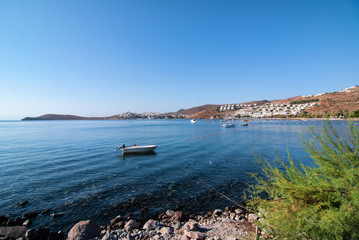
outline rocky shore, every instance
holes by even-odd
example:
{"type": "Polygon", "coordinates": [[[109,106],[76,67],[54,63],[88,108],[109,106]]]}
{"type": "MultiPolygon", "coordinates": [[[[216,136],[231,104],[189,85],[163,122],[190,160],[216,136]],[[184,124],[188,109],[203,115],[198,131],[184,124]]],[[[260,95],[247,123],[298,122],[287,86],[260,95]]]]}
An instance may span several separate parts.
{"type": "Polygon", "coordinates": [[[245,239],[256,239],[258,230],[254,222],[258,217],[252,213],[247,212],[246,209],[238,207],[228,207],[223,210],[218,209],[214,211],[201,214],[196,216],[192,215],[187,216],[181,211],[175,211],[169,210],[149,219],[138,219],[130,214],[123,216],[118,216],[110,221],[107,226],[100,226],[90,220],[81,221],[73,226],[67,235],[61,232],[52,232],[47,228],[39,228],[31,229],[26,226],[25,222],[9,224],[8,223],[13,221],[4,216],[0,216],[0,239],[3,240],[21,239],[25,240],[39,240],[43,239],[56,240],[60,239],[77,240],[83,240],[87,239],[96,240],[101,240],[130,239],[137,240],[141,239],[162,240],[172,239],[179,240],[200,239],[217,240],[222,239],[226,240],[245,239]]]}

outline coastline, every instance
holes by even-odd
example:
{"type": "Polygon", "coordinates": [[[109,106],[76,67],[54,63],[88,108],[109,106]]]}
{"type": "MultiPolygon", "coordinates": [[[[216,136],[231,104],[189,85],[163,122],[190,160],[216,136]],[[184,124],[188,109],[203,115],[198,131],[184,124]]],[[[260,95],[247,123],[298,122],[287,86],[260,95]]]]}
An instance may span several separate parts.
{"type": "MultiPolygon", "coordinates": [[[[85,219],[77,223],[68,232],[60,231],[51,233],[48,227],[32,228],[26,224],[31,218],[36,216],[29,214],[27,219],[23,224],[18,220],[7,221],[8,224],[4,225],[5,216],[0,216],[0,239],[16,239],[21,238],[29,240],[48,239],[67,239],[71,240],[80,239],[79,236],[86,237],[81,239],[105,240],[120,239],[148,239],[159,240],[174,239],[178,240],[199,239],[234,239],[252,239],[256,237],[258,233],[258,229],[254,222],[259,218],[249,211],[243,206],[234,206],[223,209],[217,209],[199,214],[186,214],[182,211],[178,211],[168,210],[152,216],[143,218],[137,213],[128,213],[125,215],[118,215],[104,226],[97,225],[94,221],[85,219]]],[[[141,212],[147,212],[146,207],[141,212]]]]}

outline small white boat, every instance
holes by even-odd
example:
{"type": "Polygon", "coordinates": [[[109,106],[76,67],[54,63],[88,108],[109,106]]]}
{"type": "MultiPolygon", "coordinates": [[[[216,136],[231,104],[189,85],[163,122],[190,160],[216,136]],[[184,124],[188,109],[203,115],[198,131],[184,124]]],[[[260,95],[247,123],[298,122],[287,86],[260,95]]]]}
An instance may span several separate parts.
{"type": "Polygon", "coordinates": [[[231,123],[226,123],[221,125],[223,126],[221,127],[226,128],[234,128],[235,126],[235,124],[231,123]]]}
{"type": "Polygon", "coordinates": [[[241,123],[243,124],[239,124],[239,126],[249,126],[249,124],[247,123],[241,123]]]}
{"type": "Polygon", "coordinates": [[[138,146],[135,145],[135,146],[126,147],[123,143],[119,148],[115,149],[117,150],[115,151],[122,150],[122,154],[140,153],[149,153],[154,151],[157,147],[156,145],[152,145],[138,146]]]}
{"type": "Polygon", "coordinates": [[[196,120],[195,119],[191,119],[191,123],[196,123],[196,120]]]}

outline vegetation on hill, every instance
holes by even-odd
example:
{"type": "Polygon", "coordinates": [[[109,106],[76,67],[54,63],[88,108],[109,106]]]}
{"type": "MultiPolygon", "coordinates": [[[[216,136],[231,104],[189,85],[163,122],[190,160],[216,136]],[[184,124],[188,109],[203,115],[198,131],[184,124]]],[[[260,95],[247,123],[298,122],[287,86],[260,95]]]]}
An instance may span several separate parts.
{"type": "Polygon", "coordinates": [[[342,139],[330,124],[323,126],[319,135],[311,128],[314,139],[309,141],[303,140],[303,144],[310,157],[314,162],[314,166],[306,166],[301,163],[297,165],[292,159],[288,151],[288,162],[281,159],[278,154],[275,160],[271,163],[259,156],[257,160],[263,171],[263,176],[252,174],[257,182],[249,188],[250,203],[261,215],[262,219],[258,223],[266,234],[282,239],[359,239],[359,233],[359,133],[358,129],[353,123],[349,124],[349,133],[342,139]]]}
{"type": "Polygon", "coordinates": [[[293,101],[289,103],[291,104],[302,104],[314,102],[318,102],[320,100],[318,99],[307,99],[309,100],[305,100],[293,101]]]}

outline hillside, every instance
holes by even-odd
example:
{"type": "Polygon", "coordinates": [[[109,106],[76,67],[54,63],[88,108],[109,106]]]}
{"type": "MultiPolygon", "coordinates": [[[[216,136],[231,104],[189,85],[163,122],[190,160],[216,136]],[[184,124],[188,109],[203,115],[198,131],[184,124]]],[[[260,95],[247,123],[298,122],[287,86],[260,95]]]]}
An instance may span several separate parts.
{"type": "MultiPolygon", "coordinates": [[[[206,104],[208,105],[204,105],[187,109],[178,111],[177,113],[180,114],[189,115],[187,116],[198,115],[201,111],[203,114],[207,114],[207,111],[212,112],[213,110],[216,111],[217,107],[221,106],[220,105],[206,104]]],[[[194,116],[193,118],[195,118],[194,116]]]]}
{"type": "MultiPolygon", "coordinates": [[[[347,113],[351,113],[359,110],[359,87],[357,86],[340,91],[327,93],[322,93],[309,96],[299,96],[277,100],[269,100],[254,101],[242,103],[235,103],[223,105],[205,105],[184,110],[180,110],[181,114],[185,114],[189,118],[201,118],[205,119],[214,118],[223,118],[236,116],[238,113],[235,109],[220,111],[216,110],[223,106],[236,106],[243,105],[260,106],[272,104],[275,105],[300,105],[301,102],[315,102],[316,106],[310,106],[299,112],[297,116],[300,117],[317,117],[332,116],[336,117],[343,116],[347,113]]],[[[252,111],[258,111],[256,109],[252,111]]]]}
{"type": "Polygon", "coordinates": [[[322,93],[309,96],[299,96],[277,100],[263,100],[240,103],[235,103],[222,105],[210,104],[180,110],[176,113],[169,113],[137,114],[129,112],[109,117],[83,117],[71,115],[49,114],[43,115],[39,117],[27,117],[21,120],[94,120],[117,119],[152,118],[181,118],[210,119],[215,118],[222,119],[227,117],[244,116],[249,115],[253,117],[302,117],[322,117],[326,116],[339,117],[345,117],[354,112],[359,110],[359,87],[355,86],[340,91],[327,93],[322,93]]]}
{"type": "Polygon", "coordinates": [[[96,117],[83,117],[72,115],[51,114],[46,114],[38,117],[27,117],[21,120],[24,120],[22,121],[37,120],[97,120],[106,119],[108,118],[96,117]]]}

